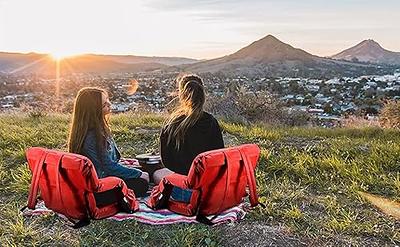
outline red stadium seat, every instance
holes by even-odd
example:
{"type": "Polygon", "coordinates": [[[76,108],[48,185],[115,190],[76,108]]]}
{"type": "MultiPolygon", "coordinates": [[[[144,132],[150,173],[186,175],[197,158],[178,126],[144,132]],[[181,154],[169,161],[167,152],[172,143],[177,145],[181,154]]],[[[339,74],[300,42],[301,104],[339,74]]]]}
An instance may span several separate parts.
{"type": "Polygon", "coordinates": [[[89,159],[81,155],[46,149],[44,148],[34,147],[26,150],[26,156],[29,167],[33,174],[30,189],[28,203],[28,208],[33,209],[35,208],[37,201],[38,190],[40,190],[40,196],[47,208],[64,215],[73,222],[90,222],[89,219],[100,219],[108,217],[117,213],[122,210],[129,212],[133,212],[138,210],[139,205],[132,190],[128,189],[123,180],[116,177],[107,177],[102,179],[98,179],[95,168],[89,159]],[[105,205],[99,205],[96,201],[95,196],[107,191],[115,194],[117,200],[105,205]]]}
{"type": "Polygon", "coordinates": [[[247,144],[239,146],[209,151],[199,154],[193,161],[188,175],[186,176],[174,173],[163,178],[159,185],[154,187],[147,204],[154,209],[167,208],[174,212],[189,216],[200,215],[204,216],[217,214],[229,208],[240,204],[246,195],[246,188],[248,185],[251,205],[255,207],[258,203],[258,198],[256,190],[256,182],[254,173],[260,154],[260,150],[258,146],[254,144],[247,144]],[[190,202],[175,201],[170,196],[174,186],[191,191],[191,195],[190,202]]]}

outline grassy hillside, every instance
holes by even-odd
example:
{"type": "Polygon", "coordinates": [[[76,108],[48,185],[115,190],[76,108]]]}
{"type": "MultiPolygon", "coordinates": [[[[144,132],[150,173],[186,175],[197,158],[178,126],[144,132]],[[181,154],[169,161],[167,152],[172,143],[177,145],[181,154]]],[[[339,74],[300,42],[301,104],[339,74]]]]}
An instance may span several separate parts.
{"type": "MultiPolygon", "coordinates": [[[[400,200],[400,132],[375,128],[367,129],[276,128],[269,128],[261,126],[245,126],[228,123],[221,123],[226,144],[230,146],[243,143],[256,143],[262,148],[262,155],[256,172],[260,199],[268,206],[264,209],[258,207],[249,214],[244,221],[237,224],[213,227],[183,224],[170,226],[154,227],[131,221],[118,222],[106,220],[94,221],[87,227],[77,230],[69,229],[63,220],[52,215],[23,218],[17,210],[26,204],[28,190],[31,176],[25,162],[24,151],[27,147],[38,146],[65,150],[69,119],[69,115],[56,115],[34,118],[23,115],[0,115],[0,245],[52,245],[56,243],[63,245],[108,245],[150,246],[157,245],[186,246],[252,246],[255,242],[262,246],[271,245],[288,246],[315,245],[366,245],[373,246],[392,245],[400,242],[400,223],[393,218],[382,214],[357,194],[359,190],[381,195],[391,199],[400,200]],[[267,157],[267,150],[271,151],[271,155],[267,157]]],[[[123,155],[128,157],[148,151],[156,150],[158,146],[158,133],[163,120],[161,115],[120,115],[112,117],[112,131],[123,155]]]]}

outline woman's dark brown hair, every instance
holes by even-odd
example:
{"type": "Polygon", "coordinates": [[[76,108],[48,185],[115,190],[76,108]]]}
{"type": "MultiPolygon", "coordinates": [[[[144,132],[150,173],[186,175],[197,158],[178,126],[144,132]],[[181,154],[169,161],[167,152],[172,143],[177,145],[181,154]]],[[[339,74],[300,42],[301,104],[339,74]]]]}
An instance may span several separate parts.
{"type": "Polygon", "coordinates": [[[69,152],[73,153],[82,154],[82,149],[85,138],[89,130],[93,130],[95,133],[98,151],[105,151],[106,140],[110,133],[110,129],[108,123],[108,119],[104,116],[103,112],[102,95],[107,93],[105,90],[93,87],[85,87],[79,91],[75,99],[71,126],[69,131],[68,148],[69,152]]]}
{"type": "Polygon", "coordinates": [[[200,118],[203,112],[203,108],[205,101],[205,94],[203,86],[203,81],[199,76],[195,75],[185,75],[178,80],[179,86],[179,105],[173,112],[169,118],[166,123],[166,130],[168,134],[168,143],[174,141],[177,149],[179,149],[181,144],[183,143],[185,134],[189,128],[195,124],[200,118]]]}

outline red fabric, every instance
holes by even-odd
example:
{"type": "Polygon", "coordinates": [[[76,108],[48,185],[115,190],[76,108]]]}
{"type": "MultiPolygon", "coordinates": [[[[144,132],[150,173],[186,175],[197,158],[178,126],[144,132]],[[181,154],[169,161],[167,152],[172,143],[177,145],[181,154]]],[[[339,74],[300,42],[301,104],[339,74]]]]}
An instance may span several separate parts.
{"type": "Polygon", "coordinates": [[[249,186],[251,206],[258,205],[258,199],[256,189],[256,182],[254,172],[259,158],[260,150],[256,144],[246,144],[240,146],[209,151],[199,154],[192,163],[188,176],[173,174],[167,176],[161,181],[160,185],[154,187],[151,195],[148,201],[148,205],[154,208],[162,206],[166,207],[172,211],[186,215],[193,215],[197,214],[208,215],[217,214],[229,208],[239,204],[246,195],[246,187],[249,186]],[[160,205],[159,200],[160,196],[167,188],[173,186],[194,190],[189,204],[174,201],[170,199],[165,205],[160,205]]]}
{"type": "Polygon", "coordinates": [[[102,192],[116,188],[120,188],[130,208],[134,211],[138,210],[139,205],[132,190],[128,189],[123,180],[115,177],[110,177],[98,179],[96,172],[92,163],[89,159],[84,156],[36,147],[26,150],[26,156],[30,169],[33,173],[28,201],[28,206],[31,210],[35,208],[38,191],[40,190],[40,195],[47,207],[72,219],[82,219],[89,218],[99,219],[111,216],[117,213],[120,209],[118,203],[116,203],[99,208],[96,205],[93,193],[102,192]]]}
{"type": "Polygon", "coordinates": [[[120,158],[119,163],[122,163],[123,165],[136,167],[140,167],[140,163],[139,162],[137,159],[120,158]]]}

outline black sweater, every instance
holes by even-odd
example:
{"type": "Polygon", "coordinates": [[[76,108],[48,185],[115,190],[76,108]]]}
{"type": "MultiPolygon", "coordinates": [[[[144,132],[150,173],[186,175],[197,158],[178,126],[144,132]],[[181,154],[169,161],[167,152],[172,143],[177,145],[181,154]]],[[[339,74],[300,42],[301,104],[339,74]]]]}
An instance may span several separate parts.
{"type": "MultiPolygon", "coordinates": [[[[216,119],[210,114],[204,111],[202,115],[196,124],[189,128],[185,135],[183,144],[181,144],[179,150],[176,149],[174,140],[167,144],[169,132],[167,132],[165,126],[162,130],[160,138],[160,149],[162,161],[164,166],[175,172],[183,175],[187,175],[189,171],[192,162],[197,155],[203,152],[211,150],[223,148],[224,144],[220,127],[216,119]]],[[[180,122],[173,125],[177,126],[180,122]]]]}

